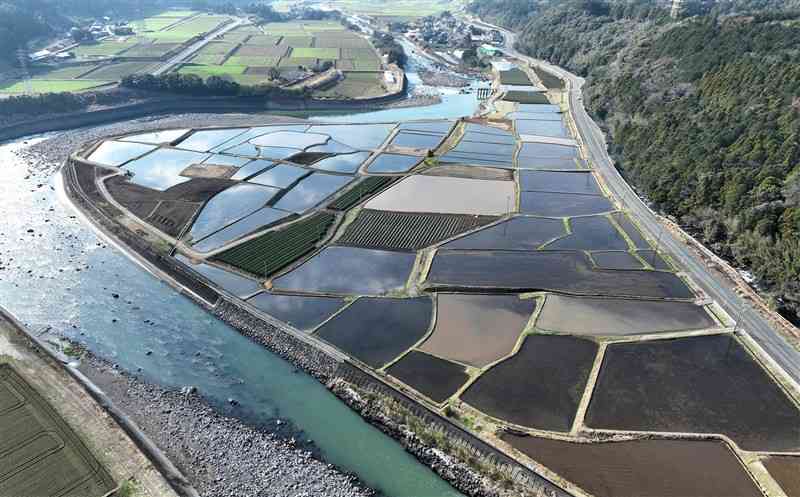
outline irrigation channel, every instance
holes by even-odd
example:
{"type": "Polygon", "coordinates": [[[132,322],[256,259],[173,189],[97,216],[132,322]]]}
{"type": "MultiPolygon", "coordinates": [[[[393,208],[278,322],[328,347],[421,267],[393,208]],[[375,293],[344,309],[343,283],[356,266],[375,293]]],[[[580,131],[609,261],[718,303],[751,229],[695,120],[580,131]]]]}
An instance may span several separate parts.
{"type": "MultiPolygon", "coordinates": [[[[192,384],[219,410],[252,423],[275,427],[278,419],[297,429],[296,438],[311,441],[324,460],[357,475],[364,483],[387,495],[416,497],[461,495],[442,479],[403,450],[401,446],[362,419],[309,376],[296,370],[292,365],[250,341],[145,271],[100,237],[75,215],[58,191],[57,164],[31,164],[16,153],[54,134],[29,137],[0,145],[0,170],[2,174],[0,212],[0,303],[34,331],[52,330],[86,345],[95,354],[164,387],[177,388],[192,384]],[[239,403],[234,408],[228,403],[231,397],[239,403]]],[[[330,121],[352,120],[359,122],[458,117],[473,114],[478,104],[475,95],[445,91],[441,103],[429,106],[390,109],[357,115],[301,116],[311,119],[330,121]]]]}

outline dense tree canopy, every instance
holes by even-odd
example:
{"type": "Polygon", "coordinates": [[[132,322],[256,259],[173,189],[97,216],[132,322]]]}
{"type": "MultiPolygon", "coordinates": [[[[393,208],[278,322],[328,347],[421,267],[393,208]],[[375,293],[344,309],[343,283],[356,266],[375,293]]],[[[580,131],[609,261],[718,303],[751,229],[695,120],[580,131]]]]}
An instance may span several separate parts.
{"type": "MultiPolygon", "coordinates": [[[[519,48],[533,56],[546,59],[586,76],[585,99],[591,111],[612,136],[611,152],[623,173],[656,207],[675,217],[723,257],[752,269],[777,306],[795,320],[800,309],[800,51],[800,15],[792,9],[797,2],[781,2],[782,10],[773,10],[776,2],[738,0],[719,7],[702,16],[673,22],[651,2],[608,2],[605,10],[579,2],[538,7],[537,15],[507,23],[520,30],[519,48]]],[[[479,10],[489,17],[491,4],[502,10],[494,19],[504,20],[509,0],[481,0],[479,10]]]]}

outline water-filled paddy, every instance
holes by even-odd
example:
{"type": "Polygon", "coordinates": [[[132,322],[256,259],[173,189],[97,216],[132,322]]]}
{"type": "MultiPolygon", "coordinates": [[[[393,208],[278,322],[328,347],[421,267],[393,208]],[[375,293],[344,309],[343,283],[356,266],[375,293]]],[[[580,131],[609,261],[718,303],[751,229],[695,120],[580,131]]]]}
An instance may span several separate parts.
{"type": "Polygon", "coordinates": [[[666,262],[662,256],[654,250],[637,250],[636,253],[648,264],[657,270],[663,270],[670,271],[675,270],[670,264],[666,262]]]}
{"type": "Polygon", "coordinates": [[[178,148],[200,152],[207,152],[222,144],[243,134],[249,130],[248,128],[233,128],[231,129],[221,129],[203,130],[195,131],[190,135],[176,144],[178,148]]]}
{"type": "Polygon", "coordinates": [[[627,215],[621,212],[612,213],[612,216],[617,223],[621,226],[631,240],[636,249],[651,249],[651,247],[638,229],[633,223],[627,215]]]}
{"type": "Polygon", "coordinates": [[[393,139],[391,143],[393,146],[400,147],[418,149],[436,149],[446,135],[442,134],[437,134],[417,133],[409,131],[400,131],[393,139]]]}
{"type": "Polygon", "coordinates": [[[542,143],[528,142],[522,144],[518,155],[520,161],[525,160],[541,158],[574,158],[578,157],[578,151],[577,147],[564,145],[560,145],[548,143],[542,143]]]}
{"type": "Polygon", "coordinates": [[[136,143],[125,143],[113,141],[108,141],[101,144],[88,156],[88,160],[98,163],[113,166],[119,166],[131,160],[154,150],[155,146],[136,143]]]}
{"type": "Polygon", "coordinates": [[[552,294],[547,296],[545,303],[536,323],[537,328],[550,331],[580,335],[607,336],[641,334],[705,329],[718,326],[704,308],[693,303],[577,297],[552,294]]]}
{"type": "Polygon", "coordinates": [[[366,170],[370,173],[405,173],[420,163],[423,158],[418,156],[403,155],[388,153],[382,153],[377,156],[369,165],[366,170]]]}
{"type": "Polygon", "coordinates": [[[795,497],[800,496],[800,457],[792,456],[770,456],[763,463],[770,474],[778,483],[788,497],[795,497]]]}
{"type": "Polygon", "coordinates": [[[469,234],[447,243],[443,247],[449,249],[461,249],[512,250],[533,250],[545,243],[567,234],[565,225],[562,220],[530,217],[515,217],[508,220],[486,228],[474,233],[469,234]]]}
{"type": "Polygon", "coordinates": [[[174,129],[172,130],[166,130],[144,133],[137,134],[125,137],[119,139],[119,141],[127,141],[144,143],[157,145],[166,143],[170,143],[182,137],[190,131],[190,129],[174,129]]]}
{"type": "Polygon", "coordinates": [[[454,125],[454,121],[443,121],[413,121],[400,123],[398,126],[398,130],[404,130],[414,132],[419,132],[441,134],[448,134],[454,125]]]}
{"type": "Polygon", "coordinates": [[[500,437],[526,455],[597,497],[637,496],[644,497],[762,497],[761,493],[737,458],[724,443],[712,441],[663,440],[659,439],[584,444],[536,437],[520,436],[507,433],[500,437]]]}
{"type": "Polygon", "coordinates": [[[406,299],[363,297],[356,301],[317,330],[315,335],[374,368],[379,368],[407,350],[424,336],[428,331],[432,315],[432,300],[427,297],[406,299]]]}
{"type": "Polygon", "coordinates": [[[591,256],[597,266],[604,269],[631,270],[635,270],[644,269],[642,263],[639,259],[629,252],[621,251],[601,251],[597,252],[592,252],[591,256]]]}
{"type": "Polygon", "coordinates": [[[437,298],[437,316],[433,334],[421,345],[420,350],[439,356],[476,367],[484,367],[510,354],[536,307],[536,301],[532,299],[524,300],[515,295],[487,295],[438,293],[437,298]]]}
{"type": "Polygon", "coordinates": [[[468,376],[462,366],[430,355],[415,351],[411,351],[410,353],[388,368],[387,372],[392,376],[400,380],[437,403],[441,403],[452,395],[468,380],[468,376]]]}
{"type": "MultiPolygon", "coordinates": [[[[453,154],[484,156],[488,159],[499,159],[511,161],[516,147],[512,137],[511,143],[484,142],[480,141],[471,141],[464,139],[454,148],[448,152],[448,155],[453,154]]],[[[481,136],[492,137],[497,135],[483,135],[481,136]]]]}
{"type": "Polygon", "coordinates": [[[313,125],[308,130],[309,132],[318,133],[329,135],[332,139],[345,144],[355,149],[374,149],[380,147],[389,135],[395,126],[394,124],[370,124],[366,125],[362,124],[357,125],[335,124],[329,125],[313,125]]]}
{"type": "Polygon", "coordinates": [[[284,164],[280,164],[250,178],[247,182],[279,188],[286,188],[310,173],[307,169],[284,164]]]}
{"type": "Polygon", "coordinates": [[[525,291],[546,290],[585,295],[624,296],[683,299],[693,299],[694,295],[681,279],[671,273],[651,271],[614,271],[593,269],[586,255],[581,252],[540,252],[439,250],[435,256],[427,280],[432,286],[441,288],[478,289],[488,288],[525,291]]]}
{"type": "Polygon", "coordinates": [[[305,177],[296,184],[275,203],[274,207],[280,209],[300,213],[313,207],[342,188],[348,183],[352,181],[352,177],[319,173],[315,173],[305,177]]]}
{"type": "Polygon", "coordinates": [[[514,165],[511,155],[503,156],[490,155],[479,153],[465,153],[451,151],[438,158],[441,163],[454,163],[471,165],[513,169],[514,165]]]}
{"type": "Polygon", "coordinates": [[[262,289],[262,287],[259,282],[205,263],[193,264],[187,257],[177,254],[176,259],[183,263],[224,290],[232,294],[242,298],[252,295],[262,289]]]}
{"type": "Polygon", "coordinates": [[[494,366],[486,372],[460,396],[465,402],[494,417],[519,425],[546,430],[570,431],[598,346],[590,341],[572,337],[539,335],[531,335],[526,337],[519,351],[513,356],[494,366]]]}
{"type": "Polygon", "coordinates": [[[570,228],[572,233],[547,245],[547,250],[628,250],[628,243],[606,216],[593,216],[569,219],[570,228]]]}
{"type": "Polygon", "coordinates": [[[406,178],[366,203],[366,208],[380,210],[411,212],[424,212],[487,215],[504,215],[512,209],[515,193],[514,182],[493,180],[479,180],[447,177],[421,176],[416,175],[406,178]]]}
{"type": "Polygon", "coordinates": [[[354,152],[356,153],[341,154],[326,158],[313,163],[311,167],[322,170],[327,171],[345,173],[355,173],[366,160],[370,156],[370,152],[354,152]]]}
{"type": "Polygon", "coordinates": [[[556,121],[561,122],[562,118],[561,114],[553,112],[523,112],[518,111],[509,113],[505,117],[508,119],[517,121],[522,120],[551,121],[556,121]]]}
{"type": "Polygon", "coordinates": [[[562,170],[569,171],[583,169],[587,168],[584,160],[572,158],[543,158],[519,157],[517,161],[517,165],[520,170],[562,170]]]}
{"type": "Polygon", "coordinates": [[[586,195],[562,193],[540,192],[520,192],[520,212],[528,214],[549,217],[564,217],[593,215],[606,213],[616,209],[610,200],[605,197],[597,195],[586,195]]]}
{"type": "Polygon", "coordinates": [[[252,184],[238,183],[217,194],[208,201],[193,224],[190,233],[191,239],[198,240],[241,218],[250,214],[266,205],[280,190],[275,188],[252,184]]]}
{"type": "Polygon", "coordinates": [[[559,120],[552,120],[548,119],[544,120],[534,119],[518,119],[513,122],[518,134],[552,137],[569,137],[569,132],[565,125],[559,120]]]}
{"type": "Polygon", "coordinates": [[[567,172],[545,171],[520,171],[520,183],[522,191],[536,191],[598,195],[602,193],[600,188],[593,174],[589,172],[567,172]]]}
{"type": "Polygon", "coordinates": [[[287,147],[301,149],[325,144],[329,139],[328,135],[318,133],[310,132],[282,131],[273,132],[264,134],[248,141],[258,147],[287,147]]]}
{"type": "Polygon", "coordinates": [[[349,295],[365,294],[370,295],[379,295],[404,288],[414,263],[416,254],[349,247],[332,246],[324,249],[308,261],[285,275],[275,279],[274,284],[276,289],[291,291],[326,293],[349,295]]]}
{"type": "Polygon", "coordinates": [[[287,219],[292,216],[285,212],[268,207],[264,207],[251,214],[223,228],[193,244],[193,249],[203,252],[208,252],[219,249],[224,245],[244,236],[255,232],[260,229],[265,228],[279,221],[287,219]]]}
{"type": "Polygon", "coordinates": [[[124,167],[133,173],[132,183],[162,191],[184,182],[189,181],[189,177],[179,176],[189,165],[202,163],[207,158],[207,154],[182,150],[164,149],[160,149],[127,163],[124,167]]]}
{"type": "Polygon", "coordinates": [[[800,410],[737,341],[726,334],[636,343],[608,345],[585,423],[590,427],[651,431],[718,433],[726,434],[745,450],[783,451],[800,449],[800,410]]]}
{"type": "Polygon", "coordinates": [[[307,331],[316,327],[345,305],[345,301],[340,298],[330,297],[274,294],[262,292],[247,300],[250,304],[270,315],[301,330],[307,331]]]}

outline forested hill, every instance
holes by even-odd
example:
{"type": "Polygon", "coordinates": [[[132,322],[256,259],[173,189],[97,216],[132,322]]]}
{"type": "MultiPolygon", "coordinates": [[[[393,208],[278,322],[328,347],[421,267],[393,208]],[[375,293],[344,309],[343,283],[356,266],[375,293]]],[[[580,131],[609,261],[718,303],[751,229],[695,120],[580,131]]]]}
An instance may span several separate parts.
{"type": "Polygon", "coordinates": [[[533,56],[549,60],[588,78],[584,97],[590,111],[612,135],[612,154],[626,177],[662,211],[673,216],[719,254],[753,270],[779,310],[797,322],[800,306],[800,10],[785,10],[797,3],[777,2],[784,10],[774,10],[768,1],[725,3],[727,10],[675,21],[648,2],[607,4],[595,1],[550,5],[517,0],[480,0],[471,9],[482,16],[510,26],[520,33],[519,49],[533,56]],[[531,6],[522,17],[509,18],[509,12],[525,12],[520,3],[531,6]]]}

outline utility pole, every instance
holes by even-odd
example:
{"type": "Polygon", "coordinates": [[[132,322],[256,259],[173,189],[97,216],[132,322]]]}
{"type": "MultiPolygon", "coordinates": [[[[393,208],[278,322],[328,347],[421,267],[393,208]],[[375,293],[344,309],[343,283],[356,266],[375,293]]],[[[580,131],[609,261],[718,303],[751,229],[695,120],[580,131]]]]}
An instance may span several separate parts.
{"type": "Polygon", "coordinates": [[[28,55],[24,49],[18,49],[17,52],[17,57],[19,61],[23,74],[26,93],[29,95],[33,93],[32,89],[30,72],[28,66],[28,55]]]}

